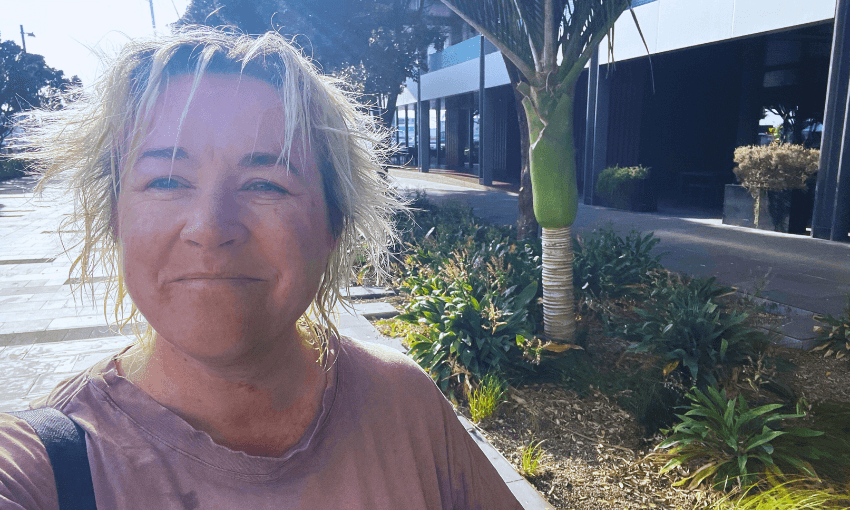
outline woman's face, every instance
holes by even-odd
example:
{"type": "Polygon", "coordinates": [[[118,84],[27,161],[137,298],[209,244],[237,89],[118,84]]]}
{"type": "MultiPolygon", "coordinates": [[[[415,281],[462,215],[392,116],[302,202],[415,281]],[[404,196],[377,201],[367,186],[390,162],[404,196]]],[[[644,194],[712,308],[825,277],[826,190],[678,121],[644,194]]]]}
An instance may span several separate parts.
{"type": "Polygon", "coordinates": [[[289,162],[281,158],[285,122],[282,103],[270,84],[247,77],[211,74],[201,79],[189,104],[193,76],[174,78],[160,96],[154,110],[150,131],[142,144],[136,164],[124,176],[118,201],[118,235],[122,249],[127,288],[135,303],[162,339],[195,358],[238,356],[265,343],[294,333],[294,324],[313,300],[335,241],[329,230],[321,177],[312,154],[302,154],[300,139],[294,139],[289,162]]]}

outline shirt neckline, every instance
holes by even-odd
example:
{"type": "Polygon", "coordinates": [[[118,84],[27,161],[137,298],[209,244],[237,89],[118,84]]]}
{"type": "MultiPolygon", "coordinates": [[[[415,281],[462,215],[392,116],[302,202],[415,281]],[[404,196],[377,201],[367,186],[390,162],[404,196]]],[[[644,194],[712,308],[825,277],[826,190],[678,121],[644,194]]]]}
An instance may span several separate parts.
{"type": "Polygon", "coordinates": [[[216,444],[206,432],[196,429],[170,410],[163,406],[127,379],[119,374],[116,360],[126,349],[107,360],[105,367],[100,371],[100,377],[94,377],[90,380],[110,406],[122,414],[154,441],[161,443],[179,454],[212,468],[223,471],[232,476],[258,481],[278,479],[296,459],[315,444],[317,436],[327,421],[337,396],[341,351],[338,339],[331,339],[329,343],[329,356],[332,360],[326,373],[326,386],[321,401],[320,409],[298,442],[280,457],[255,456],[216,444]]]}

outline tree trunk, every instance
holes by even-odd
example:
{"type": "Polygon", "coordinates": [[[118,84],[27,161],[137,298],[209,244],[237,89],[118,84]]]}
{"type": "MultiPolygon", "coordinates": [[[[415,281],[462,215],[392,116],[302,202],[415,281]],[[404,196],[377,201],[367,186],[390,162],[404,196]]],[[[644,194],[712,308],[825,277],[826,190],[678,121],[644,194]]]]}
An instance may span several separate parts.
{"type": "Polygon", "coordinates": [[[543,261],[542,276],[544,319],[544,335],[554,341],[564,343],[573,342],[575,337],[575,315],[573,288],[573,255],[571,233],[571,226],[557,228],[542,228],[543,261]]]}
{"type": "Polygon", "coordinates": [[[396,111],[396,105],[398,96],[398,92],[394,92],[387,95],[387,103],[381,111],[381,118],[383,123],[386,128],[391,129],[394,118],[396,111]]]}
{"type": "Polygon", "coordinates": [[[527,97],[523,102],[528,120],[530,145],[530,166],[535,217],[543,228],[559,228],[572,225],[576,217],[578,205],[578,193],[576,179],[576,152],[573,137],[573,106],[574,94],[572,89],[556,96],[548,95],[542,91],[538,91],[538,102],[542,103],[540,115],[527,97]]]}
{"type": "Polygon", "coordinates": [[[533,206],[533,199],[531,175],[528,162],[528,155],[529,149],[527,136],[521,137],[522,149],[522,169],[520,186],[518,196],[518,201],[519,213],[517,223],[517,233],[518,239],[537,239],[539,231],[539,225],[534,215],[533,206]]]}
{"type": "Polygon", "coordinates": [[[521,157],[521,177],[518,198],[518,208],[517,235],[519,239],[530,239],[538,237],[539,226],[534,215],[531,176],[529,165],[530,142],[528,130],[524,128],[528,125],[525,110],[521,107],[524,95],[518,91],[516,86],[523,81],[522,75],[513,63],[503,55],[504,62],[510,78],[517,106],[516,110],[520,128],[519,132],[521,157]]]}
{"type": "Polygon", "coordinates": [[[529,98],[523,100],[529,127],[530,160],[534,213],[537,220],[543,228],[543,293],[544,333],[550,340],[560,343],[572,343],[575,339],[575,313],[574,309],[571,228],[576,216],[578,205],[578,193],[576,181],[575,147],[572,134],[573,124],[573,88],[555,96],[549,95],[544,91],[537,90],[538,109],[534,108],[529,98]]]}

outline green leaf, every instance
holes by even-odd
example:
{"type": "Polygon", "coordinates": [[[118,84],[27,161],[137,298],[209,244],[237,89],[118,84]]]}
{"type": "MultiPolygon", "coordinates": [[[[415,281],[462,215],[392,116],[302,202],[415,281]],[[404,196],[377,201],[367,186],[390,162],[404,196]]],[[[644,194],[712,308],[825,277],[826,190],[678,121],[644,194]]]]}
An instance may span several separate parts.
{"type": "Polygon", "coordinates": [[[815,437],[824,435],[824,432],[815,430],[809,428],[801,427],[787,427],[782,429],[786,434],[795,436],[800,437],[815,437]]]}
{"type": "Polygon", "coordinates": [[[527,307],[531,300],[536,296],[538,284],[536,280],[526,286],[523,290],[516,298],[515,303],[518,308],[523,308],[527,307]]]}
{"type": "Polygon", "coordinates": [[[740,455],[737,460],[737,464],[738,472],[743,475],[743,474],[747,473],[746,468],[748,457],[747,455],[740,455]]]}
{"type": "MultiPolygon", "coordinates": [[[[768,429],[770,428],[765,427],[766,430],[761,434],[755,437],[744,446],[744,450],[748,451],[769,442],[785,433],[782,431],[775,431],[768,429]]],[[[770,450],[765,453],[772,453],[772,446],[770,450]]]]}
{"type": "Polygon", "coordinates": [[[690,488],[696,488],[702,481],[716,473],[721,466],[717,461],[712,461],[702,466],[695,471],[691,478],[690,488]]]}
{"type": "Polygon", "coordinates": [[[760,407],[749,410],[741,414],[740,419],[741,422],[750,422],[755,418],[774,411],[783,407],[783,404],[768,404],[760,407]]]}

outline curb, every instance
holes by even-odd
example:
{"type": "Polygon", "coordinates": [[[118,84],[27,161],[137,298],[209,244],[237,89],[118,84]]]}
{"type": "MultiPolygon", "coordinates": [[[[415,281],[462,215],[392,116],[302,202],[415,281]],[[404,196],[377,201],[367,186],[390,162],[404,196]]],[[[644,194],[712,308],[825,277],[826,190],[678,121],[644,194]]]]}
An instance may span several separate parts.
{"type": "Polygon", "coordinates": [[[781,347],[803,350],[810,350],[816,346],[816,335],[812,328],[818,324],[814,319],[815,312],[795,307],[768,299],[754,296],[739,291],[735,291],[736,295],[741,299],[745,299],[759,306],[763,306],[768,313],[776,313],[789,319],[776,329],[766,328],[757,328],[778,337],[773,343],[781,347]]]}

